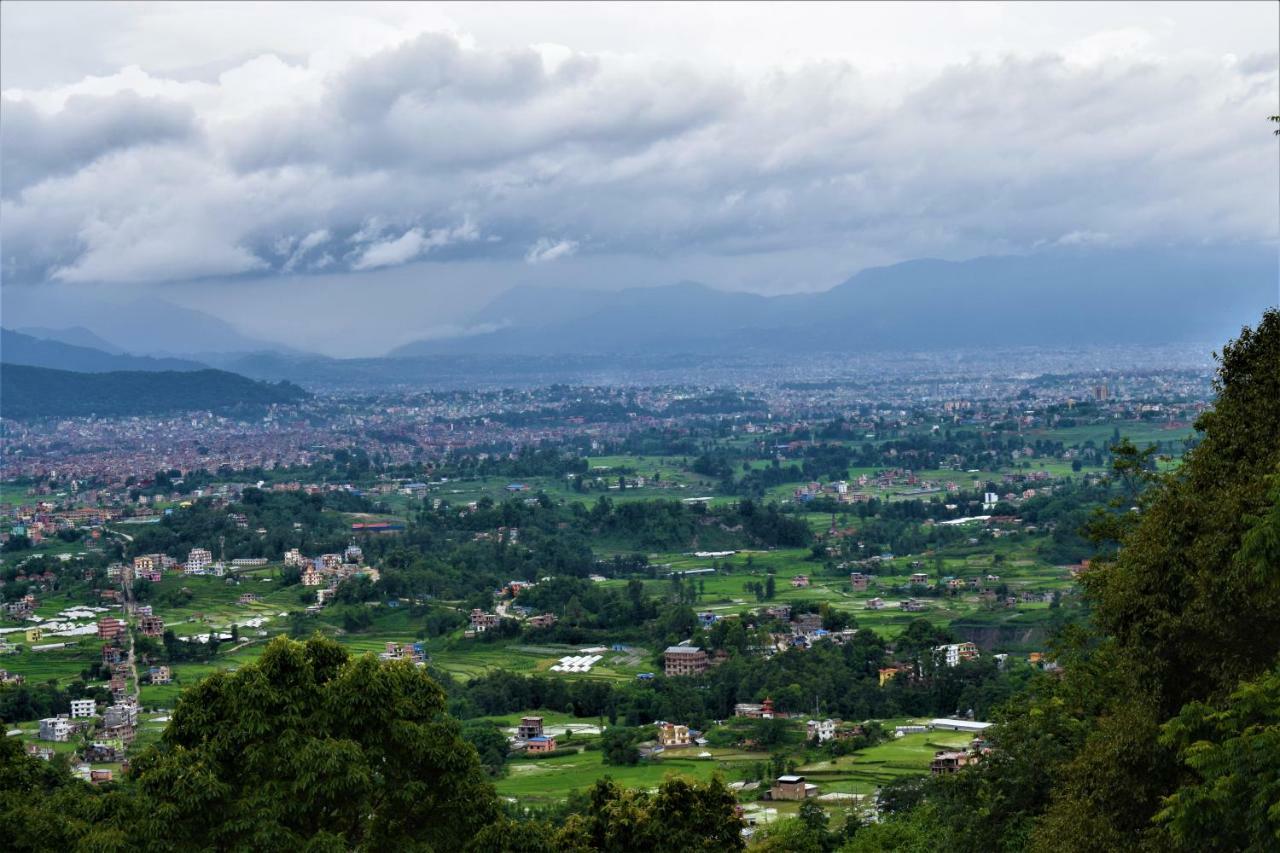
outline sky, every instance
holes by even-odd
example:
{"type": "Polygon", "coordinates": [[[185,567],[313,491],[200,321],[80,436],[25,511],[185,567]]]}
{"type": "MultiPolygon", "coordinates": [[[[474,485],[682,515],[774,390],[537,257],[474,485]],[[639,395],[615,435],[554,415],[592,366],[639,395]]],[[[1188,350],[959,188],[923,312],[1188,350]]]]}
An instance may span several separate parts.
{"type": "Polygon", "coordinates": [[[9,306],[45,297],[86,304],[154,297],[215,314],[250,335],[340,355],[372,355],[415,338],[462,333],[484,322],[483,305],[506,288],[532,286],[613,288],[699,281],[717,288],[772,294],[827,289],[865,267],[921,257],[956,259],[1053,247],[1276,243],[1280,235],[1278,150],[1264,117],[1280,110],[1280,3],[441,4],[39,3],[8,0],[0,8],[0,287],[9,306]]]}

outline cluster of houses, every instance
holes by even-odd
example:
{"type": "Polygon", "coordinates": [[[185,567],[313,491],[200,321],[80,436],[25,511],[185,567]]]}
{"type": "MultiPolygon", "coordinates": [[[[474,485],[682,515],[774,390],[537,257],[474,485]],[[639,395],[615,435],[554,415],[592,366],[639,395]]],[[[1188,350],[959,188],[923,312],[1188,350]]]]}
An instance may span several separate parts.
{"type": "MultiPolygon", "coordinates": [[[[86,761],[105,762],[116,761],[123,757],[135,739],[138,720],[138,709],[132,702],[117,702],[104,708],[99,716],[96,700],[85,698],[71,700],[69,713],[39,720],[37,738],[47,742],[68,742],[75,736],[85,733],[91,734],[91,741],[84,751],[86,761]]],[[[52,751],[36,750],[31,752],[39,757],[51,756],[52,751]]]]}
{"type": "MultiPolygon", "coordinates": [[[[520,620],[527,628],[542,629],[553,627],[558,621],[557,615],[549,612],[536,614],[533,609],[514,603],[506,605],[506,612],[489,612],[478,608],[471,610],[468,627],[464,632],[464,638],[474,638],[498,626],[504,617],[520,620]]],[[[535,586],[535,581],[511,580],[495,593],[495,598],[499,599],[506,598],[517,599],[522,592],[535,586]]],[[[508,531],[506,527],[499,531],[508,531]]],[[[503,610],[500,603],[499,611],[503,610]]],[[[513,527],[511,531],[517,532],[513,527]]]]}
{"type": "Polygon", "coordinates": [[[387,642],[384,651],[378,654],[380,659],[386,661],[407,660],[418,666],[425,666],[428,657],[423,644],[419,642],[408,644],[400,644],[393,642],[387,642]]]}
{"type": "Polygon", "coordinates": [[[301,569],[300,582],[304,587],[317,587],[317,604],[322,606],[332,597],[338,585],[344,580],[358,576],[364,576],[375,582],[381,577],[377,569],[364,565],[363,550],[354,543],[347,547],[343,553],[326,553],[314,558],[305,556],[295,547],[284,554],[283,560],[285,567],[295,567],[301,569]]]}

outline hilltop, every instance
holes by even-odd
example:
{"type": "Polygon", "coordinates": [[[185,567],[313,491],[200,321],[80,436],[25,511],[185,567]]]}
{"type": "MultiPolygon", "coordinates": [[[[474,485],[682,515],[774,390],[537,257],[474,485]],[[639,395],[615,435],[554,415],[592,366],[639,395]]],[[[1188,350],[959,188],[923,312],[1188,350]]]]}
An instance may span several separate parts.
{"type": "Polygon", "coordinates": [[[275,384],[256,381],[230,372],[210,369],[190,371],[116,371],[101,373],[85,373],[3,363],[0,367],[0,410],[5,418],[24,419],[44,417],[129,416],[196,410],[228,411],[241,407],[293,402],[309,395],[300,388],[287,382],[275,384]]]}

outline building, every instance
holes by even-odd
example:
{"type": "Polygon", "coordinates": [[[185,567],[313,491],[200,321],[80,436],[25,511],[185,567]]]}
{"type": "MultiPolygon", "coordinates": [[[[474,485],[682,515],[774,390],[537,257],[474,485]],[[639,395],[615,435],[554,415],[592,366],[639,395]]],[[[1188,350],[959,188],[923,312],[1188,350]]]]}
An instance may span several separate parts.
{"type": "Polygon", "coordinates": [[[661,723],[658,728],[658,736],[659,744],[664,748],[679,748],[691,746],[693,742],[688,726],[666,723],[661,723]]]}
{"type": "Polygon", "coordinates": [[[110,706],[104,711],[102,722],[104,728],[129,727],[137,726],[137,708],[134,704],[118,703],[110,706]]]}
{"type": "Polygon", "coordinates": [[[705,673],[709,666],[709,659],[705,651],[698,647],[688,646],[671,646],[664,650],[664,671],[666,676],[685,676],[705,673]]]}
{"type": "Polygon", "coordinates": [[[133,565],[135,576],[139,576],[163,569],[163,556],[158,554],[150,554],[136,556],[133,561],[133,565]]]}
{"type": "Polygon", "coordinates": [[[172,683],[172,675],[169,666],[154,666],[149,668],[148,673],[150,683],[154,685],[160,685],[172,683]]]}
{"type": "Polygon", "coordinates": [[[112,617],[106,617],[98,619],[98,639],[111,640],[124,635],[126,630],[126,624],[123,620],[112,617]]]}
{"type": "Polygon", "coordinates": [[[880,610],[884,608],[885,604],[884,599],[877,597],[868,600],[865,604],[866,609],[873,610],[880,610]]]}
{"type": "Polygon", "coordinates": [[[886,683],[896,677],[899,670],[894,667],[888,667],[878,669],[879,681],[879,686],[884,687],[886,683]]]}
{"type": "Polygon", "coordinates": [[[832,719],[820,720],[809,720],[807,723],[807,739],[812,740],[816,738],[820,743],[834,739],[836,735],[836,722],[832,719]]]}
{"type": "Polygon", "coordinates": [[[951,644],[935,647],[935,658],[949,667],[954,667],[965,661],[976,659],[980,654],[977,646],[971,642],[951,644]]]}
{"type": "Polygon", "coordinates": [[[74,699],[70,701],[71,717],[75,719],[92,717],[96,715],[96,702],[92,699],[74,699]]]}
{"type": "Polygon", "coordinates": [[[526,749],[527,753],[531,754],[548,753],[557,750],[556,741],[554,736],[539,735],[532,738],[528,739],[526,749]]]}
{"type": "Polygon", "coordinates": [[[930,721],[929,728],[936,730],[945,730],[968,733],[977,735],[982,734],[992,723],[950,718],[937,718],[930,721]]]}
{"type": "Polygon", "coordinates": [[[806,588],[810,586],[810,578],[806,575],[796,575],[791,580],[791,586],[794,588],[806,588]]]}
{"type": "Polygon", "coordinates": [[[735,706],[735,716],[740,717],[766,719],[772,719],[775,715],[773,704],[770,698],[766,698],[761,704],[747,703],[737,703],[735,706]]]}
{"type": "Polygon", "coordinates": [[[816,796],[818,792],[818,786],[807,782],[804,776],[796,775],[784,775],[778,777],[770,790],[770,798],[774,800],[803,800],[811,796],[816,796]]]}
{"type": "Polygon", "coordinates": [[[386,642],[384,651],[379,654],[379,658],[386,661],[407,660],[419,666],[425,666],[427,657],[423,643],[402,644],[391,642],[386,642]]]}
{"type": "Polygon", "coordinates": [[[311,587],[318,586],[323,583],[323,578],[321,574],[314,565],[308,564],[301,574],[301,585],[311,587]]]}
{"type": "Polygon", "coordinates": [[[143,635],[149,637],[159,637],[163,635],[165,626],[162,618],[154,615],[143,615],[140,620],[140,630],[143,635]]]}
{"type": "Polygon", "coordinates": [[[557,621],[557,617],[551,613],[546,613],[531,617],[527,620],[527,624],[531,627],[537,629],[548,628],[554,626],[557,621]]]}
{"type": "Polygon", "coordinates": [[[497,626],[500,622],[500,617],[496,614],[486,612],[479,609],[472,609],[470,616],[470,627],[472,631],[481,632],[488,630],[497,626]]]}
{"type": "Polygon", "coordinates": [[[527,741],[535,737],[543,736],[543,718],[540,716],[526,716],[521,718],[521,721],[517,729],[516,739],[527,741]]]}
{"type": "Polygon", "coordinates": [[[913,585],[927,585],[929,581],[928,573],[920,572],[915,572],[910,577],[909,583],[913,585]]]}
{"type": "Polygon", "coordinates": [[[861,592],[867,590],[869,583],[869,576],[859,572],[852,572],[850,576],[851,587],[854,592],[861,592]]]}
{"type": "Polygon", "coordinates": [[[200,548],[194,548],[190,550],[184,569],[185,573],[202,573],[207,570],[212,563],[212,554],[208,549],[200,548]]]}
{"type": "Polygon", "coordinates": [[[303,556],[298,548],[292,548],[284,554],[283,561],[285,566],[290,567],[301,566],[310,562],[307,558],[303,556]]]}
{"type": "Polygon", "coordinates": [[[962,751],[937,751],[929,766],[932,775],[944,775],[956,773],[964,767],[976,762],[978,755],[962,751]]]}
{"type": "Polygon", "coordinates": [[[41,719],[39,723],[39,730],[38,737],[42,740],[58,742],[67,742],[75,727],[65,715],[63,716],[41,719]]]}

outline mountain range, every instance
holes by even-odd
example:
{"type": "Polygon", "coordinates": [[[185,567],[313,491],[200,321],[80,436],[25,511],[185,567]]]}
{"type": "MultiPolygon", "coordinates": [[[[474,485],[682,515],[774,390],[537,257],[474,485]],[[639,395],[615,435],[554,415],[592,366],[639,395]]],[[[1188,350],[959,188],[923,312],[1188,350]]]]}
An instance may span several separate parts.
{"type": "Polygon", "coordinates": [[[696,283],[612,291],[522,287],[505,292],[466,323],[495,329],[481,335],[416,341],[389,352],[392,357],[471,353],[512,354],[679,352],[730,354],[735,351],[929,350],[1000,345],[1158,344],[1222,340],[1277,302],[1280,273],[1275,249],[1252,247],[1100,250],[1060,249],[1023,256],[984,257],[966,261],[918,260],[865,270],[826,292],[771,297],[715,290],[696,283]]]}
{"type": "Polygon", "coordinates": [[[36,288],[6,287],[4,294],[4,310],[6,326],[38,337],[78,346],[87,346],[102,352],[185,358],[206,361],[219,355],[272,351],[297,354],[297,349],[248,336],[223,319],[155,297],[145,297],[121,302],[109,301],[91,293],[36,288]],[[58,318],[56,328],[50,321],[51,316],[58,318]]]}
{"type": "MultiPolygon", "coordinates": [[[[130,355],[126,353],[106,351],[81,345],[73,345],[53,338],[40,338],[7,329],[0,329],[0,359],[5,363],[71,371],[97,373],[116,371],[191,371],[207,369],[207,365],[191,360],[130,355]]],[[[98,337],[87,330],[64,330],[49,330],[65,339],[90,340],[98,337]]]]}

